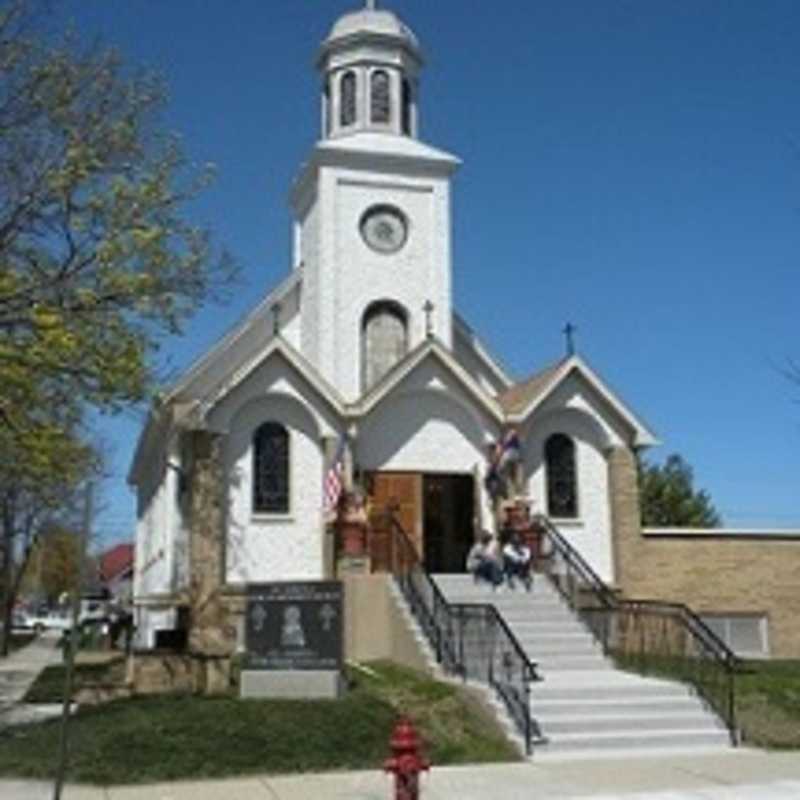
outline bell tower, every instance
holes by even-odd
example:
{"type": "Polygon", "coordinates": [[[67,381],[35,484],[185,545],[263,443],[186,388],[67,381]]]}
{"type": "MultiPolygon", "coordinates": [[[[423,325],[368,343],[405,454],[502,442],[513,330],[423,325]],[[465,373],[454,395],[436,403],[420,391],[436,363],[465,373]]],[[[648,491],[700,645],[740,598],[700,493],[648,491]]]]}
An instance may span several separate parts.
{"type": "Polygon", "coordinates": [[[452,336],[450,179],[460,163],[456,157],[419,141],[419,81],[424,59],[416,36],[395,14],[368,2],[365,8],[343,15],[320,46],[316,64],[322,78],[321,136],[295,182],[291,198],[295,221],[295,267],[303,269],[302,330],[302,352],[348,401],[356,400],[411,350],[431,335],[449,348],[452,336]]]}
{"type": "Polygon", "coordinates": [[[389,12],[375,10],[375,2],[368,2],[365,10],[344,16],[336,24],[320,49],[316,64],[323,77],[322,110],[322,139],[343,136],[362,131],[371,131],[416,137],[418,132],[417,107],[418,78],[423,62],[418,42],[412,31],[389,12]]]}

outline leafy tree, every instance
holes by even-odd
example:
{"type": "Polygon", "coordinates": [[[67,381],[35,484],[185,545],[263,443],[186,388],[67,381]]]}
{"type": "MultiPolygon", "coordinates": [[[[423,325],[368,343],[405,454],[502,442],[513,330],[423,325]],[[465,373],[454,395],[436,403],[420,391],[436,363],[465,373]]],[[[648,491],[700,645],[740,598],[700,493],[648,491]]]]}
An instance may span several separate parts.
{"type": "Polygon", "coordinates": [[[12,613],[27,566],[40,538],[57,523],[75,529],[72,520],[77,514],[76,505],[77,493],[81,480],[89,476],[96,468],[96,458],[92,449],[78,440],[68,441],[70,434],[64,434],[57,450],[71,460],[57,470],[37,472],[23,469],[15,472],[4,456],[0,461],[0,594],[0,655],[7,655],[8,642],[12,613]]]}
{"type": "Polygon", "coordinates": [[[14,0],[0,12],[0,386],[0,423],[24,459],[58,464],[48,451],[64,421],[49,414],[64,402],[64,412],[74,417],[81,404],[88,402],[104,409],[116,409],[145,397],[153,382],[152,357],[163,334],[178,332],[189,315],[231,279],[234,270],[227,254],[214,255],[208,231],[187,221],[185,206],[210,181],[210,170],[193,168],[183,156],[178,140],[158,129],[158,113],[165,103],[164,85],[153,74],[126,72],[114,51],[83,48],[71,37],[55,44],[36,34],[31,0],[14,0]]]}
{"type": "Polygon", "coordinates": [[[44,598],[51,605],[55,604],[61,596],[75,590],[81,576],[81,538],[79,532],[61,522],[54,522],[42,530],[32,547],[21,585],[22,592],[34,594],[44,598]]]}
{"type": "Polygon", "coordinates": [[[664,527],[706,527],[711,528],[720,526],[721,520],[707,491],[695,489],[693,471],[680,455],[674,454],[668,456],[663,465],[639,462],[639,476],[642,522],[643,526],[664,527]]]}
{"type": "Polygon", "coordinates": [[[186,206],[209,183],[212,171],[189,164],[177,139],[159,128],[159,114],[165,103],[165,87],[154,74],[126,70],[115,51],[84,47],[72,36],[55,42],[37,29],[37,0],[8,0],[0,10],[0,388],[0,611],[8,624],[23,568],[36,538],[91,470],[95,459],[81,432],[86,405],[113,411],[145,398],[155,384],[154,357],[162,336],[179,332],[189,316],[230,282],[235,272],[229,257],[212,249],[209,231],[188,221],[186,206]]]}

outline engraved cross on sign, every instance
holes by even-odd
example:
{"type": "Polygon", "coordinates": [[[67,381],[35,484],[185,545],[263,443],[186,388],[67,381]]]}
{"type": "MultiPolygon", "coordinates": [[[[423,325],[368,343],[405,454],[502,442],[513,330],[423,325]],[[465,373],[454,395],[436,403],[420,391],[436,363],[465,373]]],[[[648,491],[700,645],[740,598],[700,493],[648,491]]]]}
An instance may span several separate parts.
{"type": "Polygon", "coordinates": [[[321,621],[322,627],[325,632],[329,632],[333,621],[337,615],[335,609],[330,604],[326,604],[319,610],[319,616],[321,621]]]}
{"type": "Polygon", "coordinates": [[[265,622],[268,615],[263,605],[257,604],[251,612],[251,619],[253,624],[253,628],[256,632],[260,632],[263,628],[265,622]]]}

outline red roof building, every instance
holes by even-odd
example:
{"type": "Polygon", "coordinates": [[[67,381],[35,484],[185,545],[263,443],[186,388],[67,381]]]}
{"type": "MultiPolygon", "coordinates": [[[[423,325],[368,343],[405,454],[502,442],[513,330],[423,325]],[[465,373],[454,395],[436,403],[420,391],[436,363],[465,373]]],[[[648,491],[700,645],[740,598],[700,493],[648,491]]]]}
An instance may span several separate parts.
{"type": "Polygon", "coordinates": [[[99,577],[103,584],[108,585],[132,573],[134,561],[134,548],[132,544],[123,543],[117,545],[100,555],[99,562],[99,577]]]}

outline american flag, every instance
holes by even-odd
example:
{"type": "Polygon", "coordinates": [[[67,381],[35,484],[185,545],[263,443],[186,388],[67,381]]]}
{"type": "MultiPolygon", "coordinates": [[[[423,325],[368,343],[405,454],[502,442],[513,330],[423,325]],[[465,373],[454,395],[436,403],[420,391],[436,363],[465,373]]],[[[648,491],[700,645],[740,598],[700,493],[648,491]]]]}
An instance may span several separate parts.
{"type": "Polygon", "coordinates": [[[346,441],[346,437],[343,433],[339,440],[336,453],[325,475],[323,483],[323,496],[324,510],[326,514],[331,514],[336,510],[343,487],[344,465],[344,456],[346,441]]]}

